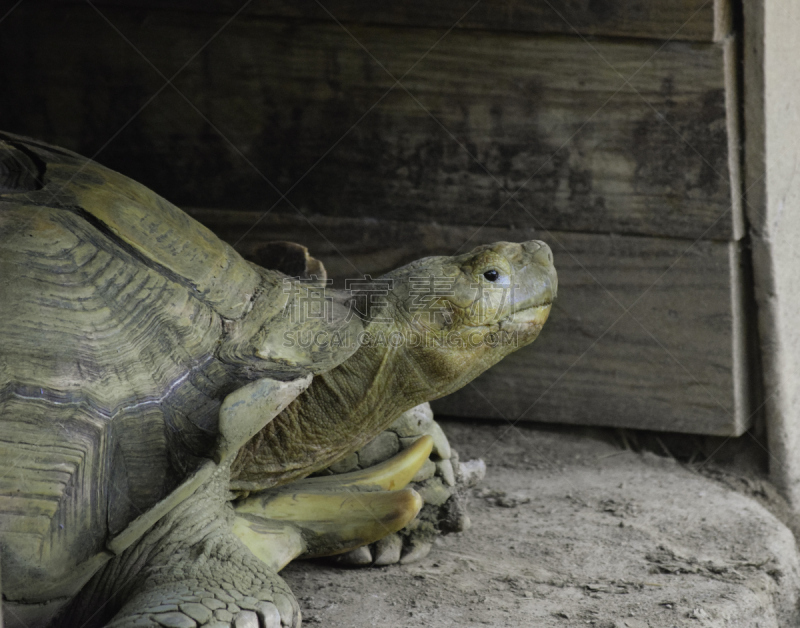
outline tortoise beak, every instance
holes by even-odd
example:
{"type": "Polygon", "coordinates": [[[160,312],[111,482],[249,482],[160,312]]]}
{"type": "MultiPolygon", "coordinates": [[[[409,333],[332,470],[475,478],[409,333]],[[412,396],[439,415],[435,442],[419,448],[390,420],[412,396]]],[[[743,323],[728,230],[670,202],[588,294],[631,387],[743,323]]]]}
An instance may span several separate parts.
{"type": "Polygon", "coordinates": [[[510,303],[512,310],[512,316],[529,309],[547,306],[547,312],[557,294],[558,282],[557,274],[553,264],[553,256],[550,247],[544,242],[534,240],[510,246],[517,248],[504,252],[513,265],[514,272],[510,303]]]}

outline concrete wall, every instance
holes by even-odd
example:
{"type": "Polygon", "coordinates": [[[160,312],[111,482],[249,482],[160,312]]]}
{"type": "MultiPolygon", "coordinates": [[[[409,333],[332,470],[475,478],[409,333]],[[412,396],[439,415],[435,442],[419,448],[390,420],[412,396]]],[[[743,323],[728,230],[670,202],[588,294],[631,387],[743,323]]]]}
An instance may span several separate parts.
{"type": "Polygon", "coordinates": [[[746,147],[745,154],[745,197],[747,217],[750,222],[764,377],[771,471],[774,480],[796,508],[800,508],[800,3],[795,0],[745,0],[744,81],[746,147]]]}

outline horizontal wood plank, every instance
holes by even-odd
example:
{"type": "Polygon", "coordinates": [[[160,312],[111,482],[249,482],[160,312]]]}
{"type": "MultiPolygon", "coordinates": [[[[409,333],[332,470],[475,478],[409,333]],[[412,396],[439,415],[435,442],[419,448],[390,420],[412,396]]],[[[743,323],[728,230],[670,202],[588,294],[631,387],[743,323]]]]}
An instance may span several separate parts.
{"type": "MultiPolygon", "coordinates": [[[[459,28],[593,36],[606,36],[705,41],[719,40],[730,32],[731,25],[730,0],[624,0],[553,2],[545,0],[529,0],[523,3],[506,0],[441,0],[433,3],[420,0],[377,2],[370,0],[329,0],[322,5],[312,0],[256,0],[247,9],[247,15],[252,15],[330,21],[334,19],[347,23],[365,23],[401,26],[459,28]]],[[[155,8],[194,12],[201,11],[233,14],[242,7],[240,0],[107,0],[97,0],[94,4],[100,7],[155,8]]],[[[66,4],[77,4],[76,0],[61,0],[66,4]]]]}
{"type": "Polygon", "coordinates": [[[733,45],[597,40],[588,43],[573,37],[547,37],[480,31],[453,31],[440,41],[442,29],[405,29],[354,25],[347,32],[335,24],[288,22],[240,15],[208,43],[229,17],[221,15],[103,8],[104,18],[87,6],[32,11],[22,4],[5,21],[0,55],[15,62],[0,65],[0,126],[75,149],[141,181],[179,204],[247,208],[276,206],[275,211],[294,211],[276,190],[305,213],[475,225],[513,226],[575,231],[732,240],[741,236],[736,126],[726,108],[726,62],[733,45]]]}
{"type": "Polygon", "coordinates": [[[424,255],[465,252],[477,244],[502,240],[545,239],[552,246],[559,275],[559,295],[541,337],[531,346],[518,351],[460,391],[435,403],[436,412],[458,416],[585,424],[719,435],[739,435],[750,425],[744,310],[739,289],[741,274],[738,243],[732,243],[553,232],[546,234],[531,229],[473,228],[408,222],[292,216],[269,213],[194,209],[190,213],[248,256],[266,241],[286,239],[305,243],[339,281],[366,273],[376,275],[424,255]]]}

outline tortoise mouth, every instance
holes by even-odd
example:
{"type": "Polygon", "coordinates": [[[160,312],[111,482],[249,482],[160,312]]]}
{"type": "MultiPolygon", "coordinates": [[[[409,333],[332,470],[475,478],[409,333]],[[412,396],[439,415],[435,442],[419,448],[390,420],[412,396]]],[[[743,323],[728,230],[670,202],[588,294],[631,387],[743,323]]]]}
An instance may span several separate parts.
{"type": "Polygon", "coordinates": [[[501,322],[501,329],[508,332],[521,331],[526,331],[532,328],[541,328],[547,320],[552,307],[552,300],[540,304],[527,306],[514,311],[508,318],[501,322]]]}

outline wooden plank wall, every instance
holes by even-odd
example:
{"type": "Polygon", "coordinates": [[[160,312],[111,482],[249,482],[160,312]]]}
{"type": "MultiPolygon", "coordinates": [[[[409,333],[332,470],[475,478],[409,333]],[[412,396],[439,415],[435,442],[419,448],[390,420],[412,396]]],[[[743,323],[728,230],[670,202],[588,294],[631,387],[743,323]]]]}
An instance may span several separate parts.
{"type": "MultiPolygon", "coordinates": [[[[371,0],[331,0],[321,3],[311,0],[271,0],[252,2],[247,8],[247,15],[328,21],[333,19],[346,23],[375,24],[404,27],[451,28],[509,31],[530,33],[639,38],[686,41],[720,41],[730,33],[732,18],[729,0],[613,0],[609,1],[575,0],[556,2],[533,0],[523,3],[512,0],[440,0],[434,3],[418,0],[375,2],[371,0]]],[[[93,4],[103,7],[200,11],[232,15],[243,6],[241,0],[96,0],[93,4]]],[[[59,0],[62,5],[75,5],[77,0],[59,0]]]]}
{"type": "MultiPolygon", "coordinates": [[[[741,236],[739,197],[731,193],[738,179],[738,159],[732,159],[726,106],[725,63],[733,45],[621,40],[593,42],[594,51],[573,38],[468,31],[452,33],[429,52],[442,30],[353,26],[352,32],[369,55],[337,24],[246,19],[233,21],[173,82],[180,94],[168,86],[102,153],[104,162],[166,194],[177,204],[246,208],[269,207],[281,199],[263,178],[288,193],[289,202],[309,213],[444,222],[481,225],[491,214],[494,224],[575,231],[723,239],[741,236]]],[[[58,142],[75,144],[78,151],[91,154],[164,84],[164,79],[90,7],[71,7],[62,14],[36,15],[36,28],[47,41],[57,41],[66,28],[77,35],[66,50],[54,51],[20,29],[5,34],[4,44],[18,53],[20,62],[2,67],[6,103],[36,101],[42,108],[39,126],[53,128],[58,142]]],[[[108,19],[168,78],[228,19],[217,15],[152,12],[132,15],[109,11],[108,19]]],[[[13,129],[23,127],[33,114],[8,107],[7,119],[13,129]]]]}
{"type": "Polygon", "coordinates": [[[268,239],[293,239],[308,244],[339,277],[384,270],[420,255],[448,252],[499,239],[546,239],[553,245],[561,279],[561,294],[542,338],[459,393],[439,403],[439,411],[468,416],[491,416],[731,435],[741,433],[749,423],[746,344],[739,241],[744,231],[741,219],[735,48],[727,2],[691,0],[569,2],[561,15],[543,0],[523,5],[495,0],[475,5],[459,2],[378,4],[352,0],[325,3],[256,2],[227,25],[236,3],[151,2],[146,0],[98,0],[94,8],[61,0],[44,11],[20,7],[0,27],[0,53],[16,62],[0,65],[0,126],[73,148],[98,160],[139,180],[183,206],[245,252],[268,239]]]}

